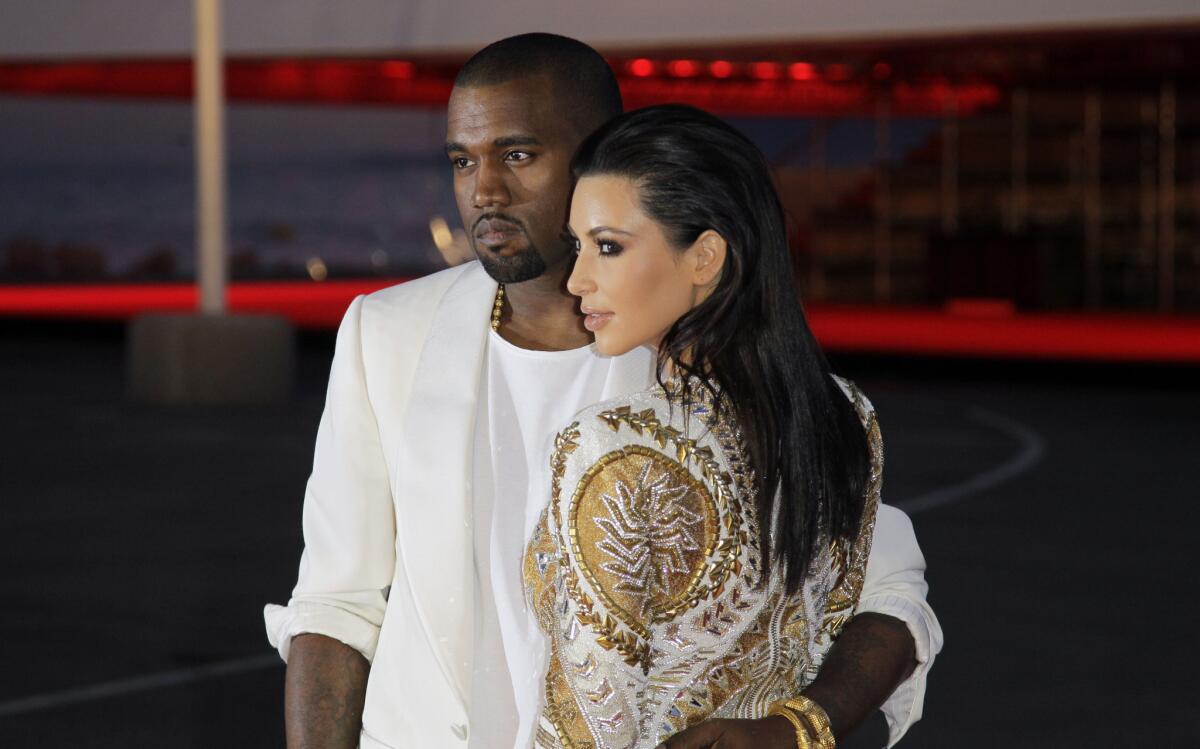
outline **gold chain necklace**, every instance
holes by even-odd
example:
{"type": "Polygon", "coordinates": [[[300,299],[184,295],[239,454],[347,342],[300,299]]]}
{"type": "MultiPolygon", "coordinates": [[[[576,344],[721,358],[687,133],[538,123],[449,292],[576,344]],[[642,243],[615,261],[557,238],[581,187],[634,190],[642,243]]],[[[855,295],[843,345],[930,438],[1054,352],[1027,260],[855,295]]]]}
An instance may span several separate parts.
{"type": "Polygon", "coordinates": [[[505,293],[504,284],[499,284],[496,294],[493,308],[491,316],[491,330],[498,332],[500,327],[502,310],[505,293]]]}

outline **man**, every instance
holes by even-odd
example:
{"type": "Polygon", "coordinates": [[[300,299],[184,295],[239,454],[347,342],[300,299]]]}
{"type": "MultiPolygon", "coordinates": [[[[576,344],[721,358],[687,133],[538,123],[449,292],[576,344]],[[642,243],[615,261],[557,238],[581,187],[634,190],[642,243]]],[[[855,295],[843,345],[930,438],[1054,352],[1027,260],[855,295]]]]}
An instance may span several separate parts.
{"type": "MultiPolygon", "coordinates": [[[[526,535],[546,502],[548,437],[582,406],[648,385],[652,360],[644,349],[612,360],[596,355],[565,285],[573,257],[563,232],[570,194],[569,160],[583,137],[622,109],[613,74],[598,54],[578,41],[532,33],[497,42],[473,57],[460,72],[448,108],[447,148],[459,211],[479,260],[356,300],[351,304],[340,331],[304,507],[305,550],[291,603],[266,608],[269,637],[288,663],[285,707],[290,747],[527,746],[534,736],[541,675],[530,671],[541,636],[524,606],[519,563],[526,535]]],[[[806,694],[828,711],[836,735],[845,735],[896,690],[886,706],[894,741],[919,714],[925,674],[942,634],[924,601],[923,560],[903,514],[881,512],[860,606],[806,694]]],[[[796,746],[792,726],[779,716],[760,720],[709,721],[671,740],[676,747],[796,746]]]]}

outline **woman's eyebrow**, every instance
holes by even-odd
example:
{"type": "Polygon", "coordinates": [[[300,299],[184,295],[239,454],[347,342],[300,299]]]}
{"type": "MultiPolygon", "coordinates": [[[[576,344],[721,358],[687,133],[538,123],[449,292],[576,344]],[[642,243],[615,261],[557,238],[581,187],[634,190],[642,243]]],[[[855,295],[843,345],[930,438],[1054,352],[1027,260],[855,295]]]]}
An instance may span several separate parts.
{"type": "Polygon", "coordinates": [[[628,236],[633,236],[631,232],[603,225],[592,228],[588,233],[589,236],[594,236],[600,233],[605,232],[613,233],[628,236]]]}

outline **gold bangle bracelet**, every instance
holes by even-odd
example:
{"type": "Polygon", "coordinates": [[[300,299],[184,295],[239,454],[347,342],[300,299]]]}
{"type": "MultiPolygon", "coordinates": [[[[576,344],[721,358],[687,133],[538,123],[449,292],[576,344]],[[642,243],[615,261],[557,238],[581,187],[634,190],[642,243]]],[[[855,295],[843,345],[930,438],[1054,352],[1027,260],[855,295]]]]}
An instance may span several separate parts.
{"type": "Polygon", "coordinates": [[[791,710],[784,707],[773,708],[771,715],[780,715],[784,717],[793,725],[796,736],[797,749],[813,749],[810,736],[809,731],[803,720],[791,710]]]}
{"type": "Polygon", "coordinates": [[[794,711],[799,715],[812,727],[817,742],[815,749],[835,749],[836,743],[831,728],[827,713],[817,703],[806,697],[801,695],[783,701],[783,706],[794,711]]]}

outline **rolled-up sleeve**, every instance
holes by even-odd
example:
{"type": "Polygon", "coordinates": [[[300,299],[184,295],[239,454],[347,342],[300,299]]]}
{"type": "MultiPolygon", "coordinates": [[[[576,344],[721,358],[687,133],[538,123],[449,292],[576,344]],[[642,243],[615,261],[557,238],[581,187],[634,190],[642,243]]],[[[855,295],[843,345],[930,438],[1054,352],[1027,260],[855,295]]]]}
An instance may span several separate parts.
{"type": "Polygon", "coordinates": [[[856,613],[872,612],[888,615],[905,622],[914,638],[917,665],[913,673],[893,693],[881,707],[889,727],[889,747],[896,743],[922,714],[927,674],[943,644],[943,633],[934,613],[926,601],[928,585],[924,577],[926,563],[918,544],[911,522],[904,511],[880,503],[877,515],[873,541],[865,573],[865,578],[856,613]]]}
{"type": "Polygon", "coordinates": [[[339,328],[325,406],[317,433],[313,468],[304,496],[303,529],[305,548],[301,558],[297,583],[287,606],[267,605],[264,614],[268,639],[286,662],[292,637],[306,633],[321,634],[343,642],[372,661],[395,567],[395,523],[390,484],[375,414],[370,401],[364,370],[361,320],[364,297],[359,297],[351,304],[339,328]]]}

